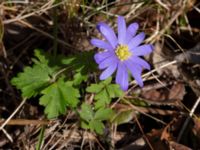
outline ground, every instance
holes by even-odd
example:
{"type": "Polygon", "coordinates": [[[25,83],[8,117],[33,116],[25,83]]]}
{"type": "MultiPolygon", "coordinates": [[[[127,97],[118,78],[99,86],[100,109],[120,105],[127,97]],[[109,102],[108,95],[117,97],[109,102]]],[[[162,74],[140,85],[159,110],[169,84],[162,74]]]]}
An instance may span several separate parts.
{"type": "MultiPolygon", "coordinates": [[[[196,150],[200,149],[200,64],[200,59],[199,55],[200,49],[200,2],[197,0],[73,0],[18,0],[4,0],[0,2],[0,118],[0,149],[24,149],[28,150],[37,149],[98,149],[145,150],[149,149],[153,150],[188,150],[192,149],[196,150]],[[94,89],[85,90],[90,84],[96,82],[101,71],[97,70],[92,73],[88,73],[87,79],[82,81],[72,91],[79,89],[79,94],[78,99],[82,101],[77,104],[76,111],[69,109],[53,119],[49,119],[45,114],[43,105],[39,101],[41,94],[33,96],[27,97],[22,94],[21,90],[12,84],[11,80],[24,70],[25,66],[33,66],[34,62],[35,49],[39,49],[43,52],[53,56],[59,56],[64,57],[81,55],[86,52],[96,53],[99,49],[93,47],[90,43],[91,38],[95,37],[102,38],[96,28],[97,22],[106,22],[117,31],[116,24],[116,20],[119,15],[125,17],[127,24],[135,22],[139,24],[139,32],[145,32],[146,36],[144,43],[152,44],[154,48],[153,52],[144,58],[151,66],[151,71],[144,70],[142,75],[144,83],[144,88],[139,87],[132,78],[129,87],[129,88],[120,100],[113,96],[107,107],[110,111],[111,107],[116,113],[116,118],[110,120],[106,119],[102,121],[105,127],[102,135],[93,131],[84,129],[81,125],[81,118],[78,114],[83,108],[80,103],[86,102],[94,106],[95,94],[91,92],[94,89]]],[[[93,107],[91,111],[96,111],[93,107]]],[[[57,81],[51,81],[52,84],[57,81]]],[[[73,72],[69,72],[70,76],[73,72]]]]}

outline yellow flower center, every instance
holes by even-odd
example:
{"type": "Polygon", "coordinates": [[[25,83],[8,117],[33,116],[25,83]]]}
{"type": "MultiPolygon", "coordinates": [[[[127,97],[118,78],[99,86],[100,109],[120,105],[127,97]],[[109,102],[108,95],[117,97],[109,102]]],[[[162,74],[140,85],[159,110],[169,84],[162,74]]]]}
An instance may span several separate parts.
{"type": "Polygon", "coordinates": [[[127,45],[119,45],[116,50],[115,53],[120,60],[122,61],[127,60],[131,55],[131,51],[130,53],[129,49],[127,45]]]}

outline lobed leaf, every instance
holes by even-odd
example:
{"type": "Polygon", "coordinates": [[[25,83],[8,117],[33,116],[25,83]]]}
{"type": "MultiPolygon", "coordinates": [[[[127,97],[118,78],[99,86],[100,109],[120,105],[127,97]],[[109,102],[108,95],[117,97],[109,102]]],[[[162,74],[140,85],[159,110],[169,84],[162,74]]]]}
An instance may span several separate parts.
{"type": "Polygon", "coordinates": [[[133,119],[134,115],[134,111],[132,110],[123,110],[125,111],[120,111],[116,114],[112,116],[111,122],[117,124],[118,125],[129,122],[129,121],[133,119]]]}
{"type": "Polygon", "coordinates": [[[86,88],[86,91],[92,93],[99,93],[104,87],[104,85],[102,84],[91,84],[90,86],[86,88]]]}
{"type": "Polygon", "coordinates": [[[17,87],[17,89],[20,89],[23,97],[27,97],[28,98],[33,97],[40,93],[42,89],[44,89],[49,84],[51,80],[51,76],[53,75],[54,69],[48,66],[48,61],[46,57],[42,54],[40,50],[35,50],[35,57],[37,57],[33,59],[34,65],[31,67],[25,67],[23,72],[22,72],[17,75],[17,77],[12,78],[11,83],[13,85],[17,87]]]}
{"type": "Polygon", "coordinates": [[[73,84],[76,86],[80,85],[83,81],[87,81],[88,77],[88,75],[86,74],[82,74],[79,72],[75,74],[74,77],[73,84]]]}
{"type": "Polygon", "coordinates": [[[73,69],[77,71],[75,72],[79,72],[83,74],[87,74],[90,71],[94,71],[96,68],[96,63],[95,63],[93,58],[94,52],[90,51],[88,52],[82,52],[78,54],[71,56],[67,57],[64,59],[62,61],[63,64],[72,66],[73,69]]]}
{"type": "Polygon", "coordinates": [[[96,100],[95,107],[97,109],[103,107],[104,107],[109,104],[110,104],[110,103],[112,99],[112,98],[121,97],[123,95],[123,91],[120,89],[119,85],[115,84],[111,84],[111,82],[112,78],[109,78],[105,80],[100,82],[101,83],[96,84],[92,84],[88,87],[87,87],[86,91],[91,93],[95,93],[95,95],[94,99],[96,100]]]}
{"type": "Polygon", "coordinates": [[[25,67],[24,71],[23,72],[18,74],[16,78],[15,76],[11,81],[11,84],[17,87],[17,89],[20,89],[22,93],[22,96],[25,97],[29,98],[33,96],[35,96],[45,87],[49,84],[50,80],[51,80],[50,75],[46,69],[38,65],[34,65],[33,67],[25,67]]]}
{"type": "Polygon", "coordinates": [[[97,120],[93,120],[89,122],[89,126],[92,131],[94,131],[99,134],[103,134],[103,132],[104,128],[105,128],[103,123],[101,121],[97,120]]]}
{"type": "Polygon", "coordinates": [[[86,121],[88,122],[93,119],[93,115],[94,113],[91,106],[85,103],[84,102],[81,106],[81,111],[79,113],[81,118],[86,121]]]}
{"type": "Polygon", "coordinates": [[[81,118],[81,127],[85,129],[91,129],[89,130],[94,131],[99,134],[103,134],[104,126],[104,125],[102,121],[109,120],[113,115],[113,113],[112,109],[108,108],[102,108],[98,109],[95,113],[95,110],[93,110],[91,105],[84,103],[81,106],[81,112],[80,110],[79,114],[81,118]]]}
{"type": "Polygon", "coordinates": [[[97,120],[103,121],[106,120],[110,119],[110,118],[113,114],[113,110],[109,108],[102,108],[98,109],[94,116],[94,119],[97,120]]]}
{"type": "Polygon", "coordinates": [[[67,83],[62,79],[61,79],[49,86],[41,92],[43,95],[40,99],[40,105],[46,106],[45,107],[45,114],[47,114],[47,117],[50,118],[54,118],[61,114],[64,114],[66,111],[66,107],[76,107],[78,103],[78,101],[79,93],[77,89],[75,89],[67,83]]]}

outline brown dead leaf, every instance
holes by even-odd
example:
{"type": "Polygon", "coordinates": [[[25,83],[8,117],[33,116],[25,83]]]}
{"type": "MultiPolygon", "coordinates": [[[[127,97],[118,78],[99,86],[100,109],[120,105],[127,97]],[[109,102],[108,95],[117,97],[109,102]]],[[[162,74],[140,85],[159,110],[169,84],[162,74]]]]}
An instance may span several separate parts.
{"type": "Polygon", "coordinates": [[[161,135],[163,131],[162,129],[158,130],[157,129],[153,129],[150,133],[147,134],[147,137],[152,146],[155,150],[159,148],[159,150],[169,150],[169,149],[166,143],[160,139],[161,135]]]}
{"type": "Polygon", "coordinates": [[[194,128],[196,135],[198,135],[200,138],[200,119],[194,119],[194,128]]]}
{"type": "Polygon", "coordinates": [[[161,135],[161,140],[163,140],[170,141],[174,139],[174,137],[172,131],[173,133],[176,129],[180,127],[180,123],[178,122],[181,122],[179,116],[177,119],[176,116],[173,120],[168,123],[166,127],[165,126],[161,135]]]}
{"type": "MultiPolygon", "coordinates": [[[[153,64],[156,69],[159,68],[164,65],[170,62],[170,58],[168,61],[168,56],[171,56],[172,55],[170,50],[165,46],[164,47],[164,43],[156,42],[154,48],[154,53],[152,54],[152,58],[153,64]]],[[[176,78],[179,78],[180,77],[180,73],[179,72],[176,64],[168,66],[164,69],[158,69],[157,72],[159,75],[163,75],[163,74],[172,76],[176,78]]]]}
{"type": "Polygon", "coordinates": [[[170,90],[169,97],[170,100],[174,100],[172,99],[177,100],[182,100],[185,94],[185,87],[183,83],[178,83],[174,84],[170,90]]]}
{"type": "Polygon", "coordinates": [[[192,120],[194,121],[194,126],[192,130],[192,131],[196,138],[198,144],[199,142],[200,144],[200,119],[196,119],[192,120]]]}
{"type": "Polygon", "coordinates": [[[130,11],[131,10],[131,6],[130,3],[131,5],[131,0],[119,0],[117,4],[118,5],[114,5],[117,6],[110,9],[110,13],[115,14],[124,14],[130,11]]]}
{"type": "Polygon", "coordinates": [[[164,105],[171,104],[176,105],[177,100],[178,101],[181,101],[183,98],[185,94],[185,87],[183,83],[179,82],[179,83],[174,84],[170,89],[166,88],[165,87],[160,89],[150,89],[152,90],[142,92],[141,97],[145,99],[145,101],[149,102],[150,103],[160,105],[164,105]]]}
{"type": "Polygon", "coordinates": [[[170,125],[169,123],[163,130],[162,134],[161,135],[161,140],[167,140],[168,141],[171,137],[171,135],[169,131],[168,130],[168,129],[170,125]]]}

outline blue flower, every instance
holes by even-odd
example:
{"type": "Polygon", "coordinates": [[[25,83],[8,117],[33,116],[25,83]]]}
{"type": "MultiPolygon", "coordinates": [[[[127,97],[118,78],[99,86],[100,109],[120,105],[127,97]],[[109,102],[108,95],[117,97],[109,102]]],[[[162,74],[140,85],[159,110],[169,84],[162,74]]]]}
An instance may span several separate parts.
{"type": "Polygon", "coordinates": [[[142,87],[143,87],[143,83],[141,75],[143,68],[146,69],[150,70],[150,65],[144,60],[139,57],[140,56],[148,55],[148,54],[152,52],[153,48],[153,46],[149,44],[141,45],[140,45],[143,41],[145,37],[145,35],[143,32],[136,35],[136,33],[138,29],[138,25],[137,23],[133,23],[128,26],[128,28],[126,28],[126,23],[124,17],[120,16],[118,18],[118,33],[117,37],[116,35],[112,28],[110,28],[107,24],[103,23],[102,22],[97,25],[97,28],[101,34],[102,34],[105,39],[106,40],[102,40],[94,38],[90,41],[92,45],[104,50],[98,53],[94,56],[96,62],[99,66],[99,69],[104,69],[104,70],[100,76],[100,80],[104,80],[110,76],[116,71],[116,77],[115,79],[116,83],[120,85],[121,89],[125,91],[128,89],[129,81],[129,76],[128,72],[130,71],[131,75],[135,78],[136,82],[142,87]]]}

